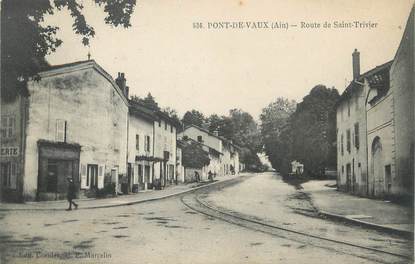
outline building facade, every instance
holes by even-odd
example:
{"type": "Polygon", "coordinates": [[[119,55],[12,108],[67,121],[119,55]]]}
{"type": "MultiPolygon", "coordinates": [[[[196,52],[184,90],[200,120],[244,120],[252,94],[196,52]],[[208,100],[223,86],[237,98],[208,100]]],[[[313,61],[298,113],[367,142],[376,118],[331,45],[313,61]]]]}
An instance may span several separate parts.
{"type": "Polygon", "coordinates": [[[153,172],[154,164],[155,160],[154,155],[154,123],[157,119],[157,116],[150,110],[130,100],[128,124],[128,147],[127,170],[127,175],[128,191],[136,192],[140,190],[146,190],[152,188],[153,172]]]}
{"type": "Polygon", "coordinates": [[[155,159],[154,164],[154,174],[153,181],[160,181],[161,186],[164,187],[164,186],[177,183],[176,179],[176,156],[177,152],[176,147],[177,133],[177,129],[181,125],[166,114],[159,111],[156,111],[157,120],[153,122],[154,132],[154,139],[153,143],[154,155],[153,153],[155,159]]]}
{"type": "Polygon", "coordinates": [[[353,56],[354,79],[342,95],[337,107],[337,135],[338,157],[337,163],[338,175],[337,182],[340,190],[362,195],[374,197],[401,197],[406,196],[413,197],[414,169],[414,100],[414,10],[412,10],[407,23],[402,40],[393,60],[377,67],[361,75],[355,64],[355,52],[353,56]]]}
{"type": "Polygon", "coordinates": [[[72,177],[82,193],[92,189],[103,188],[105,183],[116,182],[119,175],[126,175],[126,159],[128,103],[125,92],[120,89],[109,74],[93,61],[87,61],[50,67],[47,71],[40,72],[36,78],[28,81],[27,86],[29,96],[25,97],[20,96],[11,104],[2,104],[2,122],[7,123],[12,132],[4,135],[9,139],[8,144],[2,142],[2,149],[6,155],[2,155],[1,161],[2,179],[6,188],[6,197],[13,189],[17,200],[28,200],[61,199],[65,197],[67,188],[66,177],[72,177]]]}

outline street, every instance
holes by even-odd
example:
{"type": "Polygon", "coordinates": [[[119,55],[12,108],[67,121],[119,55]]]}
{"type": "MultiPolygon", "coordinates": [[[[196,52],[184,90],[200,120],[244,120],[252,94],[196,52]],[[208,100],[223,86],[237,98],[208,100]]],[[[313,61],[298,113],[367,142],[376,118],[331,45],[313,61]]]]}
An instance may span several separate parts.
{"type": "Polygon", "coordinates": [[[81,261],[85,263],[412,263],[409,259],[399,255],[412,255],[414,242],[398,236],[357,226],[324,219],[317,216],[308,195],[297,188],[284,182],[276,173],[269,172],[243,176],[225,184],[212,186],[190,193],[162,200],[127,206],[109,208],[69,211],[8,211],[0,212],[0,263],[73,263],[81,261]],[[197,206],[188,202],[196,197],[210,207],[240,217],[283,228],[276,230],[259,228],[247,223],[213,215],[212,210],[192,210],[189,206],[197,206]],[[380,252],[372,252],[366,248],[375,249],[380,252]],[[382,250],[393,254],[382,254],[382,250]],[[284,228],[295,232],[287,232],[284,228]]]}

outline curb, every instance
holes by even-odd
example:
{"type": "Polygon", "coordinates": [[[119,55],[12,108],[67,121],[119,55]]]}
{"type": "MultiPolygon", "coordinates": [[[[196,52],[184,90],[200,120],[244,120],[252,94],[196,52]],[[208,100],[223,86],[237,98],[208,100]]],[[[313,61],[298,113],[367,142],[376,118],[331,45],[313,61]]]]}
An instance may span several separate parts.
{"type": "MultiPolygon", "coordinates": [[[[172,197],[181,195],[186,193],[190,193],[198,190],[204,188],[233,180],[238,179],[245,175],[241,175],[230,179],[227,179],[210,183],[193,188],[177,192],[178,193],[173,193],[158,197],[150,198],[142,200],[131,201],[123,203],[117,204],[107,204],[94,206],[84,207],[79,208],[78,210],[94,209],[107,208],[133,205],[142,203],[155,201],[165,199],[172,197]]],[[[66,210],[63,208],[19,208],[15,209],[11,208],[0,208],[0,212],[3,211],[59,211],[66,210]]]]}
{"type": "Polygon", "coordinates": [[[317,210],[317,213],[321,216],[337,220],[345,221],[349,223],[355,224],[366,227],[392,234],[396,234],[401,236],[408,237],[413,239],[414,235],[415,234],[411,231],[403,230],[385,226],[360,220],[355,219],[351,218],[341,215],[335,214],[320,210],[317,210]]]}

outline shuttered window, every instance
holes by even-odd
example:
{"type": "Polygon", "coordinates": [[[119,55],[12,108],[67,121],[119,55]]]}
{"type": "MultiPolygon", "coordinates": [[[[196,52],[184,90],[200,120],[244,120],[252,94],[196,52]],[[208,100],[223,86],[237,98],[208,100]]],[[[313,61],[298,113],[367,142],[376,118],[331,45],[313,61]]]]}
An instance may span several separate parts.
{"type": "Polygon", "coordinates": [[[55,137],[56,141],[62,142],[66,142],[67,131],[67,123],[65,120],[57,119],[56,122],[56,135],[55,137]]]}
{"type": "Polygon", "coordinates": [[[1,119],[1,127],[0,134],[2,138],[9,138],[15,136],[16,125],[15,116],[2,116],[1,119]]]}
{"type": "Polygon", "coordinates": [[[17,185],[17,164],[12,162],[4,162],[6,163],[1,163],[1,174],[2,182],[3,186],[12,189],[16,189],[17,185]]]}
{"type": "Polygon", "coordinates": [[[139,150],[139,134],[136,134],[136,150],[139,150]]]}
{"type": "Polygon", "coordinates": [[[354,126],[354,142],[356,149],[359,149],[360,145],[359,130],[359,123],[356,123],[354,126]]]}

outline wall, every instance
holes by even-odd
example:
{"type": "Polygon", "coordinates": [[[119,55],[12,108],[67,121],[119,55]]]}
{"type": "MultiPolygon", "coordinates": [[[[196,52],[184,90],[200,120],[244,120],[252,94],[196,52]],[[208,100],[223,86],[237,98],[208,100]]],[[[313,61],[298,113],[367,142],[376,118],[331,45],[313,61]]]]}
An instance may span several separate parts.
{"type": "Polygon", "coordinates": [[[392,191],[396,194],[409,195],[413,195],[414,175],[414,147],[415,129],[414,118],[415,88],[414,80],[415,76],[414,63],[415,36],[414,31],[414,14],[412,10],[401,42],[392,65],[390,73],[391,77],[391,89],[394,95],[394,106],[395,134],[396,172],[392,191]]]}
{"type": "MultiPolygon", "coordinates": [[[[172,124],[161,118],[160,123],[160,127],[158,121],[154,122],[155,143],[154,152],[154,157],[164,159],[164,151],[169,151],[170,155],[169,159],[166,164],[166,173],[170,173],[168,168],[170,164],[175,168],[173,169],[174,179],[176,176],[176,129],[173,125],[173,131],[171,131],[172,124]],[[165,128],[167,123],[167,129],[165,128]]],[[[163,162],[154,162],[154,178],[159,180],[161,176],[160,173],[160,168],[161,166],[163,171],[163,162]]]]}
{"type": "Polygon", "coordinates": [[[204,144],[214,149],[219,152],[223,152],[222,146],[222,142],[218,137],[210,135],[210,134],[195,127],[191,126],[187,128],[178,136],[181,138],[184,136],[186,136],[193,140],[197,141],[198,137],[198,136],[202,136],[203,141],[203,145],[204,144]]]}
{"type": "Polygon", "coordinates": [[[88,164],[97,164],[105,170],[105,176],[111,176],[111,169],[116,168],[120,174],[126,174],[127,121],[128,109],[125,99],[109,80],[92,67],[65,72],[53,71],[42,74],[40,81],[29,81],[28,88],[30,93],[27,125],[25,177],[24,186],[24,194],[27,199],[33,199],[37,188],[38,160],[37,141],[41,139],[55,141],[56,125],[56,119],[66,120],[68,128],[67,137],[67,143],[77,143],[81,145],[80,162],[81,174],[86,173],[81,169],[88,164]]]}
{"type": "Polygon", "coordinates": [[[153,121],[151,121],[130,113],[129,116],[128,139],[128,163],[131,163],[132,167],[132,184],[138,184],[138,164],[142,164],[142,170],[143,180],[145,180],[144,173],[145,165],[150,165],[150,180],[148,183],[152,183],[153,171],[153,161],[135,161],[136,156],[140,156],[153,157],[153,121]],[[150,149],[148,152],[145,147],[145,136],[150,136],[150,149]],[[139,135],[139,148],[137,151],[136,144],[136,135],[139,135]]]}
{"type": "Polygon", "coordinates": [[[10,166],[15,166],[15,170],[11,180],[11,187],[3,187],[3,178],[7,175],[0,175],[0,201],[21,201],[22,197],[23,187],[24,162],[22,154],[24,150],[23,140],[24,138],[24,110],[25,98],[18,96],[13,101],[7,102],[1,101],[1,117],[14,117],[15,122],[12,137],[0,138],[1,146],[0,162],[14,164],[10,166]]]}
{"type": "MultiPolygon", "coordinates": [[[[368,190],[370,196],[382,197],[388,194],[393,194],[393,189],[388,190],[387,183],[385,177],[385,166],[390,165],[391,167],[391,172],[392,186],[395,185],[394,179],[395,171],[394,140],[393,106],[393,94],[390,89],[388,93],[373,105],[367,104],[367,121],[368,163],[368,179],[369,183],[368,190]],[[382,146],[381,156],[382,162],[378,165],[382,168],[380,173],[375,173],[373,162],[372,144],[377,137],[379,138],[382,146]]],[[[368,96],[369,100],[376,94],[376,90],[371,89],[368,96]]]]}
{"type": "Polygon", "coordinates": [[[366,82],[365,85],[356,90],[351,97],[341,102],[338,107],[336,119],[337,125],[337,179],[338,188],[343,191],[354,193],[360,195],[367,195],[367,152],[366,129],[366,117],[365,102],[368,88],[368,84],[366,82]],[[354,125],[359,122],[359,149],[355,145],[355,136],[354,125]],[[347,130],[350,130],[351,140],[351,148],[349,153],[347,150],[347,130]],[[350,164],[351,170],[351,176],[348,184],[347,180],[347,175],[346,168],[347,164],[350,164]],[[343,133],[343,155],[341,151],[341,137],[343,133]],[[348,103],[350,108],[350,117],[348,114],[348,103]]]}

